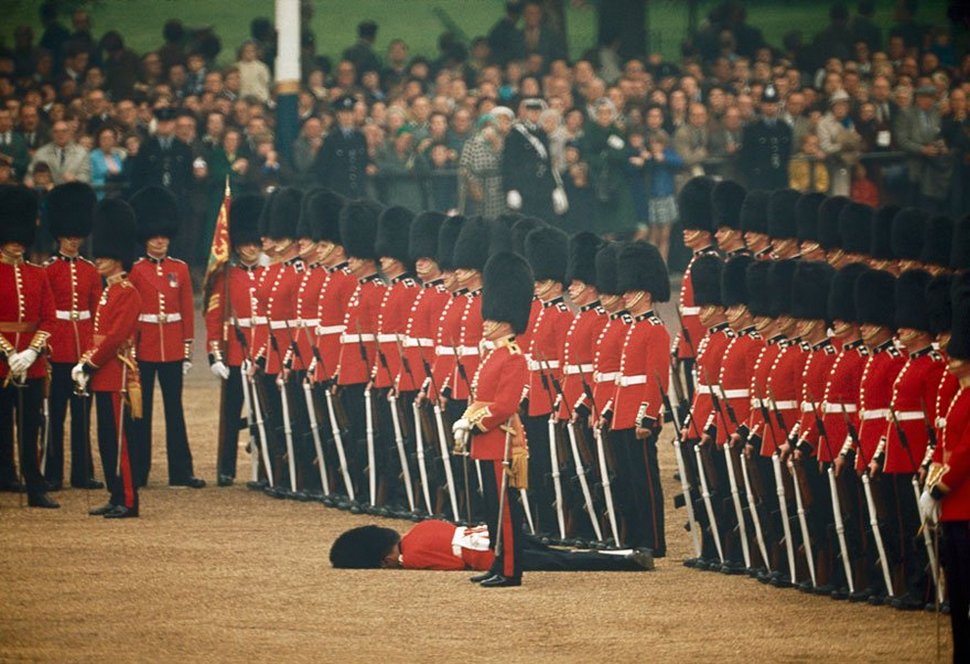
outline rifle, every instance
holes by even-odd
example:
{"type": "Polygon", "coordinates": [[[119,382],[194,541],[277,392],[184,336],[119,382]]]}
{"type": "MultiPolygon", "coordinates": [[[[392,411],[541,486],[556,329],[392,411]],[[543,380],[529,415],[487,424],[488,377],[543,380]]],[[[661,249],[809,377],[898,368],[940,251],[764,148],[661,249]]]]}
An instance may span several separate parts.
{"type": "MultiPolygon", "coordinates": [[[[442,410],[438,398],[435,398],[433,405],[439,448],[444,469],[447,489],[452,510],[453,519],[457,522],[460,518],[457,496],[447,443],[442,410]]],[[[440,395],[433,373],[432,368],[426,359],[421,357],[427,378],[427,384],[430,384],[436,395],[440,395]]]]}
{"type": "MultiPolygon", "coordinates": [[[[455,439],[452,454],[460,456],[462,460],[463,474],[466,506],[466,521],[470,524],[472,520],[471,503],[471,493],[469,477],[469,461],[470,447],[468,444],[468,435],[466,432],[466,438],[460,441],[455,439]]],[[[463,381],[470,398],[472,390],[465,369],[461,362],[462,355],[452,339],[451,349],[456,359],[456,370],[463,381]]],[[[476,467],[478,474],[480,494],[483,492],[483,486],[480,465],[476,463],[476,467]]]]}
{"type": "Polygon", "coordinates": [[[766,429],[771,429],[771,438],[774,449],[772,456],[773,475],[776,482],[776,494],[778,498],[785,541],[791,583],[796,581],[794,549],[791,530],[788,518],[787,501],[781,467],[780,448],[777,442],[777,433],[764,399],[761,399],[759,407],[763,418],[766,423],[766,429]]]}
{"type": "Polygon", "coordinates": [[[536,359],[539,365],[540,379],[550,403],[550,413],[547,424],[547,433],[549,440],[551,474],[554,488],[556,516],[561,540],[566,540],[565,512],[563,502],[563,495],[559,462],[558,444],[555,425],[555,414],[556,408],[552,390],[550,389],[549,382],[550,377],[546,373],[544,360],[536,359]]]}
{"type": "MultiPolygon", "coordinates": [[[[428,474],[426,464],[422,425],[420,409],[415,399],[412,403],[413,423],[415,433],[416,451],[422,491],[428,515],[434,513],[430,496],[430,490],[428,484],[428,474]]],[[[402,368],[408,376],[412,385],[418,385],[410,367],[410,362],[406,355],[402,342],[398,336],[397,342],[402,368]]]]}
{"type": "MultiPolygon", "coordinates": [[[[295,460],[292,425],[290,416],[289,401],[285,381],[279,379],[277,383],[281,399],[281,403],[288,468],[290,489],[293,494],[297,493],[295,460]]],[[[270,325],[269,336],[270,345],[277,356],[281,371],[286,369],[285,363],[276,338],[270,325]]]]}
{"type": "MultiPolygon", "coordinates": [[[[620,547],[619,531],[612,491],[612,485],[605,450],[601,427],[596,423],[590,423],[596,444],[598,466],[600,471],[602,485],[607,514],[615,546],[620,547]]],[[[592,388],[586,382],[581,372],[579,375],[583,383],[583,391],[589,399],[593,412],[597,412],[592,388]]]]}
{"type": "MultiPolygon", "coordinates": [[[[403,476],[409,509],[412,513],[415,512],[414,492],[410,470],[404,443],[404,435],[401,423],[401,417],[398,408],[398,401],[395,387],[392,385],[388,392],[387,400],[390,408],[395,441],[403,476]]],[[[379,340],[376,347],[379,362],[381,366],[388,375],[392,383],[395,378],[391,374],[386,356],[380,347],[379,340]]],[[[395,341],[400,341],[395,333],[395,341]]]]}
{"type": "MultiPolygon", "coordinates": [[[[321,482],[321,486],[324,496],[329,496],[331,492],[317,416],[316,405],[312,392],[313,388],[313,380],[309,370],[306,370],[302,388],[304,393],[315,451],[317,456],[317,464],[321,482]]],[[[291,348],[302,366],[306,366],[297,341],[293,336],[288,321],[284,321],[291,340],[291,348]]],[[[306,328],[301,325],[311,348],[316,352],[316,347],[306,328]]]]}
{"type": "MultiPolygon", "coordinates": [[[[364,390],[365,425],[366,449],[368,464],[368,477],[369,503],[372,508],[376,507],[377,487],[374,433],[374,424],[372,406],[372,381],[368,380],[364,390]]],[[[360,355],[365,367],[370,371],[370,363],[366,347],[362,339],[359,320],[356,320],[356,338],[360,355]]]]}
{"type": "MultiPolygon", "coordinates": [[[[250,451],[252,462],[254,481],[258,481],[258,467],[260,452],[263,456],[264,469],[266,473],[268,485],[272,488],[274,484],[265,426],[264,414],[259,399],[258,388],[255,381],[248,376],[246,371],[241,370],[240,374],[244,383],[244,399],[247,410],[247,420],[250,430],[250,451]],[[253,442],[253,425],[258,434],[259,444],[258,449],[253,442]]],[[[255,366],[247,340],[236,320],[232,319],[232,325],[237,339],[249,364],[255,366]]]]}

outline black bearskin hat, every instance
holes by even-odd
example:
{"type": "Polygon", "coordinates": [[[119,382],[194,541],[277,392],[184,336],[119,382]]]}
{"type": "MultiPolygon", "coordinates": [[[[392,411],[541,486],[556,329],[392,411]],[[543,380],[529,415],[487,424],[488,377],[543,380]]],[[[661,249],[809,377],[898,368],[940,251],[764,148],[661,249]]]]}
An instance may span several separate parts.
{"type": "Polygon", "coordinates": [[[951,293],[952,303],[952,318],[951,337],[947,347],[947,353],[952,358],[966,361],[970,361],[970,277],[967,272],[954,277],[951,293]]]}
{"type": "Polygon", "coordinates": [[[617,289],[619,293],[642,290],[650,292],[654,302],[667,302],[670,298],[670,284],[667,268],[658,250],[654,245],[641,241],[627,242],[619,251],[617,267],[617,289]]]}
{"type": "Polygon", "coordinates": [[[567,284],[575,280],[591,286],[596,284],[596,255],[603,242],[596,234],[587,231],[583,231],[573,235],[569,240],[569,252],[565,280],[567,284]]]}
{"type": "Polygon", "coordinates": [[[795,209],[797,236],[800,242],[820,242],[819,229],[819,209],[826,196],[821,193],[807,193],[801,195],[796,203],[795,209]]]}
{"type": "Polygon", "coordinates": [[[929,331],[935,336],[948,331],[952,325],[952,308],[951,291],[953,280],[952,274],[941,274],[931,279],[926,288],[926,294],[929,322],[929,331]]]}
{"type": "Polygon", "coordinates": [[[766,234],[768,225],[767,217],[768,203],[772,192],[767,190],[756,189],[747,192],[739,214],[740,227],[742,231],[766,234]]]}
{"type": "Polygon", "coordinates": [[[726,227],[737,230],[741,230],[741,210],[746,197],[746,189],[736,182],[729,180],[724,180],[717,183],[712,190],[712,204],[713,224],[714,228],[726,227]]]}
{"type": "Polygon", "coordinates": [[[301,227],[305,224],[310,228],[308,237],[317,242],[326,241],[336,245],[342,245],[339,226],[339,220],[340,212],[346,201],[343,196],[331,190],[324,188],[317,188],[304,195],[300,223],[301,227]]]}
{"type": "Polygon", "coordinates": [[[123,200],[116,198],[108,198],[98,203],[93,214],[92,225],[92,255],[96,258],[110,258],[120,261],[126,270],[130,268],[137,251],[136,218],[133,208],[123,200]]]}
{"type": "Polygon", "coordinates": [[[258,222],[264,206],[264,197],[258,194],[243,194],[231,200],[229,219],[229,239],[231,247],[236,247],[248,244],[260,245],[261,241],[258,228],[258,222]]]}
{"type": "Polygon", "coordinates": [[[597,252],[595,258],[596,284],[597,289],[601,295],[618,295],[622,293],[618,288],[618,255],[622,245],[617,242],[608,242],[603,244],[597,252]]]}
{"type": "Polygon", "coordinates": [[[301,214],[303,190],[293,187],[281,187],[271,201],[268,219],[268,225],[266,231],[267,236],[274,240],[297,239],[297,227],[301,214]]]}
{"type": "Polygon", "coordinates": [[[502,251],[513,251],[513,247],[511,226],[501,218],[488,220],[489,232],[489,255],[502,251]]]}
{"type": "Polygon", "coordinates": [[[54,187],[45,198],[45,214],[49,231],[54,238],[71,237],[86,237],[91,233],[94,209],[97,203],[97,197],[94,191],[88,184],[81,182],[69,182],[54,187]]]}
{"type": "Polygon", "coordinates": [[[375,243],[377,234],[378,220],[381,209],[380,204],[364,199],[358,199],[347,203],[341,210],[339,221],[339,228],[346,256],[366,260],[375,260],[379,258],[376,251],[375,243]]]}
{"type": "Polygon", "coordinates": [[[722,305],[721,290],[721,283],[722,261],[716,254],[703,254],[693,261],[690,271],[694,300],[695,305],[702,307],[709,305],[722,305]]]}
{"type": "Polygon", "coordinates": [[[400,540],[400,536],[395,530],[374,525],[368,525],[347,530],[335,540],[330,551],[330,562],[334,568],[353,569],[372,569],[381,567],[383,559],[400,540]]]}
{"type": "Polygon", "coordinates": [[[970,213],[956,221],[954,228],[952,252],[950,258],[950,268],[959,271],[970,269],[970,213]]]}
{"type": "Polygon", "coordinates": [[[678,197],[678,208],[681,222],[685,230],[698,230],[712,232],[714,231],[712,215],[712,193],[715,183],[710,176],[696,176],[689,180],[682,189],[678,197]]]}
{"type": "Polygon", "coordinates": [[[160,236],[172,239],[177,235],[180,224],[180,219],[177,200],[173,193],[163,187],[153,185],[140,189],[131,197],[130,204],[136,215],[136,229],[138,242],[143,244],[152,238],[160,236]]]}
{"type": "Polygon", "coordinates": [[[825,250],[840,248],[843,244],[840,227],[840,215],[842,210],[851,200],[845,196],[832,196],[824,200],[819,206],[817,224],[818,241],[825,250]]]}
{"type": "Polygon", "coordinates": [[[525,257],[525,245],[526,237],[534,230],[546,226],[546,222],[536,217],[524,217],[515,222],[511,229],[511,246],[513,251],[525,257]]]}
{"type": "Polygon", "coordinates": [[[415,215],[409,210],[400,206],[392,206],[383,210],[379,217],[375,248],[378,257],[387,257],[401,261],[406,267],[410,264],[409,251],[409,238],[411,224],[415,215]]]}
{"type": "Polygon", "coordinates": [[[805,320],[828,320],[828,302],[831,283],[835,270],[829,264],[819,261],[798,261],[795,271],[792,287],[792,314],[795,318],[805,320]]]}
{"type": "Polygon", "coordinates": [[[765,317],[772,316],[769,282],[769,275],[772,263],[768,261],[753,261],[746,267],[745,276],[748,310],[754,317],[765,317]]]}
{"type": "Polygon", "coordinates": [[[895,329],[895,277],[887,271],[871,269],[864,272],[857,278],[854,292],[857,322],[861,324],[875,325],[895,329]]]}
{"type": "Polygon", "coordinates": [[[451,271],[455,269],[454,259],[455,247],[461,230],[465,223],[465,217],[457,215],[443,219],[438,235],[436,256],[438,264],[442,271],[451,271]]]}
{"type": "Polygon", "coordinates": [[[828,321],[841,321],[849,323],[857,323],[857,315],[855,303],[855,288],[858,277],[869,269],[864,263],[853,262],[838,270],[833,276],[829,294],[828,309],[828,321]]]}
{"type": "Polygon", "coordinates": [[[314,187],[305,191],[301,200],[301,207],[294,234],[294,238],[312,238],[313,234],[313,216],[310,208],[310,204],[317,192],[323,191],[322,187],[314,187]]]}
{"type": "Polygon", "coordinates": [[[842,249],[849,254],[868,255],[871,243],[873,210],[869,205],[849,201],[842,209],[839,215],[839,230],[842,240],[842,249]]]}
{"type": "Polygon", "coordinates": [[[279,189],[275,188],[268,191],[261,213],[258,219],[258,232],[261,238],[268,237],[271,211],[276,199],[279,189]]]}
{"type": "Polygon", "coordinates": [[[893,253],[898,260],[919,260],[922,252],[928,219],[928,215],[925,211],[915,208],[904,208],[893,217],[891,241],[893,253]]]}
{"type": "Polygon", "coordinates": [[[748,304],[747,269],[754,259],[747,255],[741,254],[728,259],[725,263],[721,272],[721,296],[722,302],[725,307],[748,304]]]}
{"type": "Polygon", "coordinates": [[[930,332],[930,314],[928,301],[926,295],[927,288],[932,276],[924,270],[907,270],[896,279],[895,290],[895,328],[900,329],[905,328],[930,332]]]}
{"type": "Polygon", "coordinates": [[[773,262],[770,268],[768,277],[770,296],[770,316],[775,318],[786,315],[792,315],[792,302],[793,282],[797,261],[792,259],[773,262]]]}
{"type": "Polygon", "coordinates": [[[894,256],[892,246],[892,233],[893,219],[900,209],[897,205],[886,205],[874,210],[871,219],[871,238],[869,254],[873,259],[884,261],[892,260],[894,256]]]}
{"type": "Polygon", "coordinates": [[[443,213],[432,211],[425,211],[417,215],[411,223],[408,242],[408,251],[411,261],[416,262],[423,258],[435,259],[437,254],[438,238],[439,232],[446,217],[443,213]]]}
{"type": "Polygon", "coordinates": [[[526,260],[514,252],[500,251],[488,259],[483,271],[482,308],[482,319],[510,323],[514,334],[523,334],[528,326],[534,289],[534,276],[526,260]]]}
{"type": "Polygon", "coordinates": [[[800,195],[795,189],[780,189],[772,192],[768,206],[768,235],[774,239],[797,239],[797,228],[795,214],[795,208],[800,195]]]}
{"type": "Polygon", "coordinates": [[[0,245],[15,242],[23,245],[28,248],[33,244],[36,232],[37,222],[38,201],[35,193],[23,186],[5,186],[0,189],[0,245]]]}
{"type": "Polygon", "coordinates": [[[531,266],[536,281],[553,280],[560,283],[564,283],[569,252],[569,239],[565,232],[553,226],[548,226],[532,231],[525,239],[525,257],[531,266]]]}
{"type": "Polygon", "coordinates": [[[462,226],[454,247],[453,262],[455,269],[469,269],[481,272],[484,268],[488,258],[489,244],[489,228],[487,222],[479,215],[466,220],[462,226]]]}
{"type": "Polygon", "coordinates": [[[925,264],[943,268],[948,268],[954,232],[954,221],[948,216],[937,216],[930,219],[927,225],[920,261],[925,264]]]}

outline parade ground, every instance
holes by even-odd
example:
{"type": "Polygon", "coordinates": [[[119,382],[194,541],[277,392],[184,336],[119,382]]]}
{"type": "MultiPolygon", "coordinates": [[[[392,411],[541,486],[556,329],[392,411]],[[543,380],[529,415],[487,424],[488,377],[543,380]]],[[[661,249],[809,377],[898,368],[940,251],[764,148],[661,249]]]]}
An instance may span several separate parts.
{"type": "MultiPolygon", "coordinates": [[[[661,437],[660,465],[667,508],[668,557],[657,561],[656,571],[639,573],[527,573],[520,588],[484,589],[465,580],[473,573],[390,570],[356,571],[330,569],[328,546],[344,529],[376,521],[405,531],[411,523],[353,515],[313,503],[279,500],[245,489],[250,463],[242,451],[236,486],[215,488],[215,449],[218,391],[197,344],[196,364],[186,381],[186,416],[197,474],[210,483],[204,490],[172,489],[167,486],[163,418],[156,418],[151,483],[141,494],[141,519],[113,521],[87,516],[87,510],[104,502],[105,492],[59,491],[60,510],[27,509],[16,494],[0,495],[0,661],[363,661],[633,661],[648,658],[654,661],[936,661],[938,625],[935,615],[845,603],[763,585],[752,579],[684,568],[680,562],[692,552],[683,510],[673,510],[672,496],[679,491],[669,424],[661,437]]],[[[940,618],[941,662],[951,659],[948,617],[940,618]]],[[[164,412],[157,392],[156,414],[164,412]]],[[[665,307],[661,315],[677,320],[665,307]]]]}

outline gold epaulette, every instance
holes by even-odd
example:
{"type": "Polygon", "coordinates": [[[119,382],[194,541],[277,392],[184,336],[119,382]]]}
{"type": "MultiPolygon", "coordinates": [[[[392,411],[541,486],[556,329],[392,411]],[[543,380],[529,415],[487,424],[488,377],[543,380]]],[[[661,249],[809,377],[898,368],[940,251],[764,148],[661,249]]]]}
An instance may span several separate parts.
{"type": "Polygon", "coordinates": [[[942,481],[943,476],[951,469],[948,464],[932,463],[928,471],[926,481],[926,490],[931,491],[935,488],[944,494],[949,493],[949,488],[942,481]]]}

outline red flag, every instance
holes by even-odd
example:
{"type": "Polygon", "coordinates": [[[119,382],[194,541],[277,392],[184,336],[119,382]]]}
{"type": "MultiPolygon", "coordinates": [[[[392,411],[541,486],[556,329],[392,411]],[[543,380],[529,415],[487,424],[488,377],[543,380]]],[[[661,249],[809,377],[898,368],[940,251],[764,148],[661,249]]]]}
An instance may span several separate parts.
{"type": "Polygon", "coordinates": [[[204,280],[203,292],[207,292],[212,278],[221,267],[228,263],[230,255],[229,230],[229,216],[231,204],[231,191],[227,175],[223,202],[220,207],[217,218],[204,280]]]}

